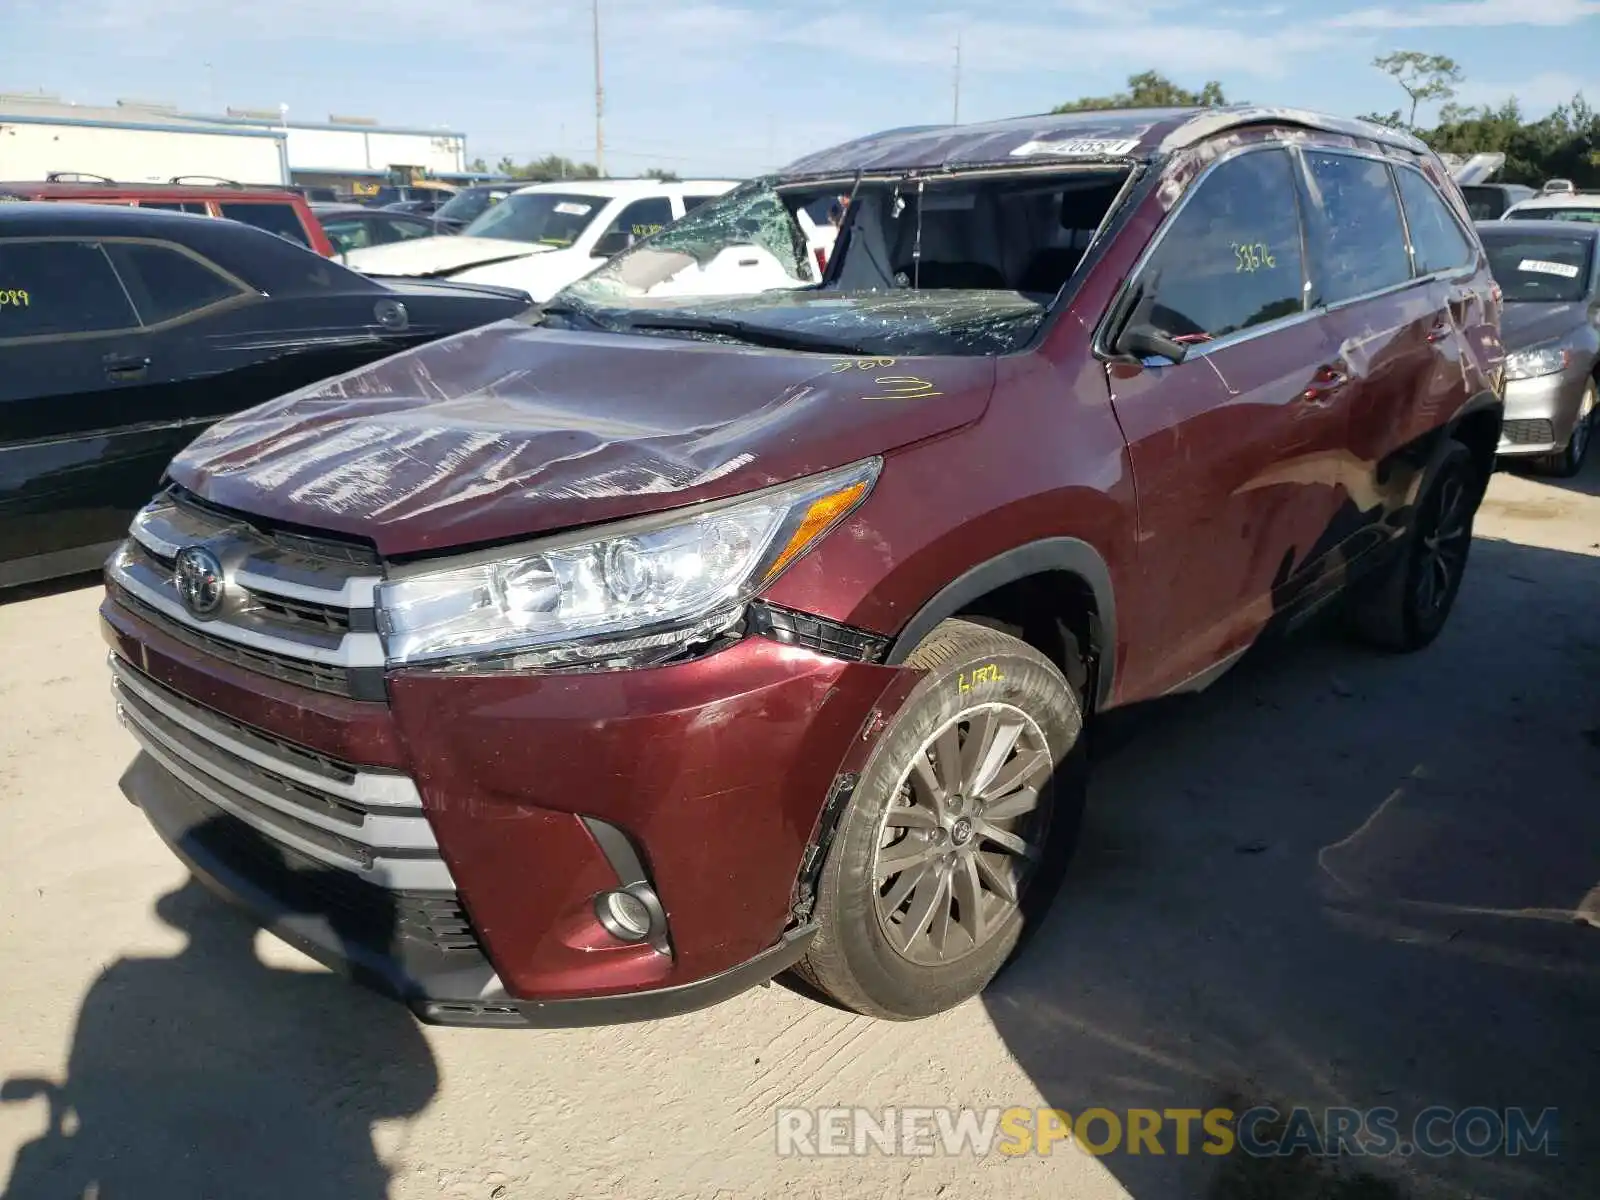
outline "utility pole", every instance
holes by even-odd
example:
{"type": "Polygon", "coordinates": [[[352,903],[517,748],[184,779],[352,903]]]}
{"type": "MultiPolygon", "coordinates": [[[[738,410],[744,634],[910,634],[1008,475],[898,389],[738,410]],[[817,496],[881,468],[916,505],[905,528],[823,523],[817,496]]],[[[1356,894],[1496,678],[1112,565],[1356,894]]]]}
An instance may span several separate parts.
{"type": "Polygon", "coordinates": [[[602,77],[602,62],[600,32],[599,0],[592,0],[594,72],[595,76],[595,165],[599,175],[604,178],[606,174],[604,160],[604,97],[602,77]]]}
{"type": "Polygon", "coordinates": [[[953,113],[952,124],[959,124],[960,118],[961,58],[961,38],[959,32],[955,44],[955,60],[953,78],[953,113]]]}

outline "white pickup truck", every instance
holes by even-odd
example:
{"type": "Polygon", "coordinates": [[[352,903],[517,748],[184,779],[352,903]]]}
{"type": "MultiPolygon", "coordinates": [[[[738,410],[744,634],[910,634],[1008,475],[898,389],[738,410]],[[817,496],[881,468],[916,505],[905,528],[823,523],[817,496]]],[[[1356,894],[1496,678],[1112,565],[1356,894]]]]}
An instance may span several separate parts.
{"type": "Polygon", "coordinates": [[[346,265],[369,275],[432,277],[516,287],[540,303],[638,240],[666,226],[703,201],[719,196],[738,186],[734,181],[575,180],[535,184],[519,189],[483,213],[458,235],[432,237],[350,251],[346,265]]]}

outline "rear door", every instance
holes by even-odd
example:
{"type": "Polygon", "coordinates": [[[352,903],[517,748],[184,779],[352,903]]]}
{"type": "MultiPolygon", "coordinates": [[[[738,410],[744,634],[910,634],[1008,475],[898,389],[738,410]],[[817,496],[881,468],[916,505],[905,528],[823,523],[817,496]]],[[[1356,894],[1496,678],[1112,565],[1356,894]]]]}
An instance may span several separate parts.
{"type": "Polygon", "coordinates": [[[1112,402],[1130,447],[1139,514],[1141,628],[1162,630],[1160,637],[1130,649],[1125,678],[1130,693],[1160,694],[1204,675],[1246,649],[1273,615],[1320,586],[1325,534],[1345,496],[1335,465],[1346,440],[1348,423],[1333,364],[1336,347],[1306,303],[1306,268],[1293,160],[1286,150],[1272,145],[1223,158],[1189,189],[1134,277],[1139,299],[1128,322],[1179,340],[1190,348],[1183,363],[1149,360],[1142,366],[1110,366],[1112,402]]]}
{"type": "Polygon", "coordinates": [[[1352,469],[1349,504],[1335,530],[1339,560],[1352,565],[1387,546],[1402,529],[1401,514],[1417,483],[1426,448],[1421,444],[1461,406],[1466,375],[1460,362],[1465,306],[1453,306],[1453,294],[1471,247],[1447,212],[1435,212],[1424,202],[1432,187],[1417,172],[1351,151],[1307,148],[1304,153],[1307,215],[1314,286],[1335,340],[1351,418],[1352,469]],[[1402,211],[1398,168],[1417,218],[1415,264],[1402,211]]]}
{"type": "Polygon", "coordinates": [[[132,303],[99,241],[54,238],[0,240],[0,288],[9,298],[0,315],[0,443],[0,585],[94,565],[91,559],[73,553],[114,541],[123,533],[130,494],[117,465],[123,427],[143,420],[138,396],[148,370],[149,344],[132,303]]]}

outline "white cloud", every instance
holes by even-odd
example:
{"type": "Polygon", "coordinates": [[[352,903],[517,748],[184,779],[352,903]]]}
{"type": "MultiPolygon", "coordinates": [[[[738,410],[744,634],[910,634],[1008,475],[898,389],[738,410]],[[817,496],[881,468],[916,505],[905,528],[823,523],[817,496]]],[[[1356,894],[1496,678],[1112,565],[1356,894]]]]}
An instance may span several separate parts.
{"type": "Polygon", "coordinates": [[[1587,88],[1583,79],[1575,75],[1562,72],[1544,72],[1515,83],[1469,82],[1458,86],[1455,102],[1472,107],[1486,106],[1497,107],[1514,95],[1526,116],[1539,116],[1560,105],[1568,103],[1577,93],[1584,92],[1591,101],[1600,99],[1591,79],[1587,88]]]}
{"type": "Polygon", "coordinates": [[[1344,14],[1329,21],[1332,27],[1357,29],[1379,29],[1506,26],[1521,25],[1549,27],[1571,25],[1600,14],[1600,0],[1452,0],[1445,3],[1419,3],[1406,8],[1371,7],[1344,14]]]}

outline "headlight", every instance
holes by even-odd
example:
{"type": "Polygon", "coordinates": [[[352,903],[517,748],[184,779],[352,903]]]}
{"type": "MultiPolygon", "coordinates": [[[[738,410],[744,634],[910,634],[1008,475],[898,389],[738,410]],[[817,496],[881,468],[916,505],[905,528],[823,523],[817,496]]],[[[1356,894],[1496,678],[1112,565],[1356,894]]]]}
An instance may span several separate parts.
{"type": "Polygon", "coordinates": [[[472,556],[445,570],[420,569],[385,582],[379,593],[379,624],[390,664],[494,658],[516,669],[640,666],[670,658],[689,646],[712,639],[737,622],[746,603],[854,509],[868,495],[882,464],[876,457],[847,468],[745,496],[472,556]]]}
{"type": "Polygon", "coordinates": [[[1537,347],[1510,354],[1505,361],[1506,379],[1511,380],[1521,380],[1560,372],[1570,365],[1572,353],[1569,349],[1554,347],[1537,347]]]}

